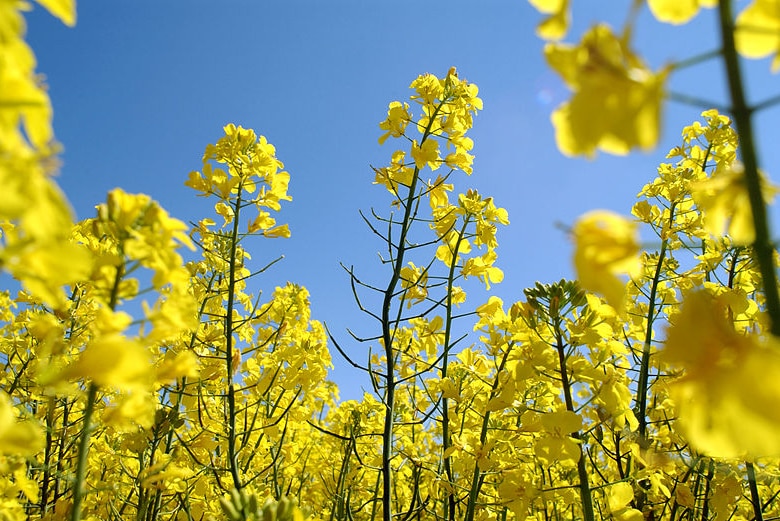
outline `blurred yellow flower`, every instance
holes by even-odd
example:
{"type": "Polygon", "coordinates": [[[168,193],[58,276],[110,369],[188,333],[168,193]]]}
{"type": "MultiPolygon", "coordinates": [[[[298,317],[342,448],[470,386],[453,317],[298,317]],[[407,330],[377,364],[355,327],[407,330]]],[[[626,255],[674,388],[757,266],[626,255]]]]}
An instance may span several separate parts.
{"type": "Polygon", "coordinates": [[[644,519],[642,512],[630,507],[630,503],[634,498],[634,491],[632,486],[626,482],[619,482],[608,487],[607,498],[609,509],[615,519],[623,521],[640,521],[644,519]]]}
{"type": "Polygon", "coordinates": [[[575,244],[574,263],[578,281],[583,289],[602,294],[608,303],[620,313],[624,310],[625,284],[618,276],[620,274],[637,275],[641,266],[638,255],[639,251],[636,224],[629,219],[609,211],[597,210],[588,213],[581,217],[573,227],[573,236],[575,244]]]}
{"type": "Polygon", "coordinates": [[[747,58],[762,58],[773,54],[772,71],[776,72],[780,67],[780,0],[756,0],[739,14],[736,20],[735,42],[738,52],[747,58]]]}
{"type": "Polygon", "coordinates": [[[710,456],[728,458],[738,457],[775,456],[780,455],[780,410],[776,407],[780,398],[780,340],[768,337],[762,339],[754,334],[745,335],[735,330],[731,317],[734,312],[729,306],[729,294],[713,295],[702,290],[686,295],[680,314],[673,318],[661,359],[683,370],[682,375],[670,387],[678,414],[680,430],[695,449],[710,456]]]}
{"type": "Polygon", "coordinates": [[[43,448],[43,433],[40,427],[29,420],[17,420],[15,410],[11,400],[4,392],[0,392],[0,454],[15,454],[28,456],[34,454],[43,448]]]}
{"type": "Polygon", "coordinates": [[[648,0],[648,7],[655,18],[659,21],[676,25],[685,24],[698,14],[700,8],[704,7],[711,8],[717,6],[717,0],[648,0]]]}
{"type": "Polygon", "coordinates": [[[538,36],[546,40],[559,40],[565,37],[570,25],[571,17],[569,6],[569,0],[529,0],[532,6],[542,13],[549,15],[537,27],[536,32],[538,36]]]}
{"type": "Polygon", "coordinates": [[[552,115],[559,150],[566,155],[594,155],[597,149],[614,154],[627,154],[634,146],[650,150],[658,141],[662,100],[667,71],[653,72],[631,51],[625,38],[618,38],[607,25],[596,25],[587,32],[579,45],[561,44],[548,44],[545,48],[546,61],[562,78],[573,93],[571,100],[560,105],[552,115]]]}
{"type": "MultiPolygon", "coordinates": [[[[728,168],[717,171],[709,179],[691,185],[693,199],[703,214],[703,227],[714,236],[720,236],[727,232],[735,244],[744,245],[751,244],[755,238],[755,234],[752,211],[746,186],[743,165],[739,162],[734,162],[728,168]]],[[[762,178],[763,197],[765,201],[770,201],[777,192],[777,188],[766,183],[762,178]]]]}

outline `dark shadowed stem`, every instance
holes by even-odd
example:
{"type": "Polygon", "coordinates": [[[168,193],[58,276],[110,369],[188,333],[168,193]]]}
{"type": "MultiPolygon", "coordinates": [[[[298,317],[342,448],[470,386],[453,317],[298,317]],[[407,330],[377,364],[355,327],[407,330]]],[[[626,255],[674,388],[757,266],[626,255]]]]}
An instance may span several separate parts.
{"type": "Polygon", "coordinates": [[[739,59],[735,45],[734,24],[731,0],[720,0],[719,5],[719,24],[722,42],[724,64],[726,69],[733,115],[740,142],[741,157],[744,167],[744,172],[753,218],[755,232],[754,253],[761,274],[766,301],[766,308],[770,321],[770,330],[773,335],[780,336],[780,302],[773,256],[774,250],[771,241],[766,206],[763,199],[759,174],[756,147],[752,126],[752,114],[754,110],[747,103],[744,91],[739,59]]]}
{"type": "Polygon", "coordinates": [[[746,462],[746,467],[752,506],[753,506],[754,518],[755,521],[763,521],[763,514],[761,498],[758,491],[754,466],[752,462],[746,462]]]}

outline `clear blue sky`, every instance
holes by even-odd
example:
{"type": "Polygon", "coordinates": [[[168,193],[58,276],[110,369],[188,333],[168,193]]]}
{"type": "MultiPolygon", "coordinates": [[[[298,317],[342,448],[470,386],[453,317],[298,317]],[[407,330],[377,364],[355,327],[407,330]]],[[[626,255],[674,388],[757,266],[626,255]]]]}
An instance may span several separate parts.
{"type": "MultiPolygon", "coordinates": [[[[701,108],[671,103],[666,107],[663,139],[655,152],[618,158],[601,155],[594,161],[564,158],[556,151],[549,114],[569,93],[546,67],[534,28],[541,16],[525,1],[446,2],[286,1],[81,1],[76,28],[68,29],[38,6],[28,17],[28,37],[48,84],[55,111],[55,133],[65,148],[60,180],[79,218],[88,218],[112,187],[150,194],[174,216],[186,221],[211,214],[210,206],[182,184],[191,170],[199,169],[204,146],[220,138],[222,126],[233,121],[266,136],[291,174],[290,192],[294,200],[284,207],[278,221],[290,223],[292,239],[265,241],[252,254],[256,267],[284,252],[286,258],[255,284],[266,292],[290,279],[310,289],[314,318],[325,321],[357,361],[364,361],[367,347],[353,344],[344,330],[349,326],[368,337],[375,334],[353,304],[348,278],[338,263],[353,264],[365,279],[385,284],[388,273],[379,267],[377,253],[381,247],[359,218],[358,209],[388,211],[385,190],[374,185],[371,167],[388,163],[393,144],[378,146],[379,126],[389,101],[407,99],[409,83],[422,72],[444,75],[451,65],[457,66],[461,77],[479,85],[485,108],[475,120],[475,173],[457,178],[461,191],[473,186],[509,210],[511,225],[499,232],[499,264],[506,278],[494,291],[507,302],[523,299],[522,288],[571,276],[570,243],[554,223],[571,224],[577,216],[593,208],[609,208],[628,215],[636,193],[649,181],[670,147],[678,143],[680,128],[698,117],[701,108]]],[[[707,11],[683,29],[661,26],[643,12],[637,28],[635,45],[654,66],[716,48],[714,11],[707,11]]],[[[698,66],[673,76],[672,89],[724,103],[725,84],[719,64],[698,66]]],[[[567,40],[576,41],[587,26],[602,19],[620,27],[630,0],[574,2],[574,25],[567,40]]],[[[773,123],[778,111],[772,108],[757,119],[768,143],[760,150],[765,168],[771,175],[778,160],[773,123]]],[[[778,84],[765,61],[751,67],[751,94],[762,99],[778,84]]],[[[337,361],[336,381],[344,382],[343,396],[355,397],[358,387],[346,384],[354,374],[337,361]]],[[[488,298],[483,292],[470,291],[472,306],[488,298]]]]}

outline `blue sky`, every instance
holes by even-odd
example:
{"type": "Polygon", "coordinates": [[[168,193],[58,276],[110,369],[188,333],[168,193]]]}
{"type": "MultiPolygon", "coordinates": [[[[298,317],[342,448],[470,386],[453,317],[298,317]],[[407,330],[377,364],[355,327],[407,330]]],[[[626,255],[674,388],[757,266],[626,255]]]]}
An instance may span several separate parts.
{"type": "MultiPolygon", "coordinates": [[[[28,38],[48,83],[54,107],[56,136],[65,148],[59,181],[80,219],[88,217],[113,187],[150,194],[173,215],[187,222],[211,214],[211,206],[183,185],[189,171],[199,169],[203,147],[219,138],[225,123],[235,122],[266,136],[291,174],[292,203],[285,205],[278,221],[290,223],[292,239],[261,242],[252,253],[256,268],[282,253],[286,258],[255,283],[265,293],[289,280],[309,288],[314,318],[325,321],[357,361],[364,361],[368,349],[349,340],[347,326],[368,337],[377,333],[355,308],[347,276],[338,263],[353,265],[364,278],[384,285],[387,277],[376,256],[381,247],[357,213],[373,207],[386,214],[389,199],[383,189],[372,184],[371,166],[386,165],[394,148],[376,144],[389,101],[407,99],[409,82],[426,71],[442,76],[454,64],[462,77],[478,85],[484,104],[471,135],[475,142],[475,172],[469,179],[460,173],[455,185],[462,191],[472,187],[508,209],[511,225],[499,232],[499,262],[506,279],[493,290],[507,302],[523,299],[522,288],[571,276],[570,243],[556,223],[571,224],[576,217],[593,208],[609,208],[627,215],[640,187],[651,179],[667,150],[679,142],[679,131],[706,107],[667,104],[662,141],[656,151],[618,158],[601,155],[594,161],[564,158],[556,151],[549,113],[569,94],[543,61],[543,43],[533,33],[540,16],[525,0],[472,2],[256,1],[236,0],[220,2],[127,0],[111,2],[81,1],[76,28],[67,28],[37,6],[28,17],[28,38]]],[[[706,11],[683,29],[659,25],[644,11],[636,29],[635,45],[654,67],[717,47],[714,12],[706,11]]],[[[671,89],[724,103],[725,83],[719,63],[710,63],[675,73],[671,89]]],[[[602,19],[620,27],[630,1],[574,2],[574,24],[568,40],[576,41],[587,26],[602,19]]],[[[766,144],[758,151],[770,176],[778,158],[772,139],[774,107],[757,118],[766,144]]],[[[776,83],[765,61],[750,65],[750,92],[755,100],[767,97],[776,83]]],[[[338,361],[334,379],[342,383],[345,397],[355,397],[354,373],[338,361]]],[[[486,293],[471,291],[472,306],[486,300],[486,293]]]]}

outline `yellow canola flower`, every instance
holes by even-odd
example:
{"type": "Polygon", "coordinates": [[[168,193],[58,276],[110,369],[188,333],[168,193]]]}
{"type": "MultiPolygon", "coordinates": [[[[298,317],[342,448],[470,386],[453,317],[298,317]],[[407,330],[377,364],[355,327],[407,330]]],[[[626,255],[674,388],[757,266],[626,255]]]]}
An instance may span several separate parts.
{"type": "MultiPolygon", "coordinates": [[[[751,207],[744,174],[744,168],[740,162],[734,162],[729,168],[714,172],[712,177],[691,186],[692,194],[694,200],[703,213],[703,227],[714,236],[720,236],[727,233],[736,245],[749,245],[755,240],[755,232],[751,207]]],[[[776,187],[768,185],[762,177],[762,194],[765,202],[769,202],[778,191],[776,187]]]]}
{"type": "Polygon", "coordinates": [[[43,448],[43,432],[39,426],[29,420],[17,420],[15,410],[11,401],[7,394],[0,392],[0,454],[13,454],[29,456],[34,454],[43,448]]]}
{"type": "Polygon", "coordinates": [[[495,251],[491,250],[481,256],[468,259],[465,263],[461,271],[464,277],[476,276],[485,283],[486,290],[490,290],[490,283],[502,283],[504,276],[503,271],[493,265],[497,258],[495,251]]]}
{"type": "Polygon", "coordinates": [[[78,360],[65,371],[64,376],[68,378],[87,378],[102,386],[123,387],[147,380],[151,366],[150,357],[139,341],[129,339],[118,334],[111,334],[99,338],[89,344],[78,360]]]}
{"type": "Polygon", "coordinates": [[[414,305],[425,301],[428,295],[428,272],[426,268],[418,267],[410,261],[407,266],[402,267],[400,271],[401,284],[404,291],[398,297],[405,300],[407,309],[414,305]]]}
{"type": "Polygon", "coordinates": [[[658,21],[675,25],[685,24],[697,15],[701,7],[711,8],[717,6],[717,0],[648,0],[648,6],[652,14],[658,21]]]}
{"type": "Polygon", "coordinates": [[[10,31],[0,26],[0,36],[4,40],[0,43],[3,59],[3,66],[0,70],[0,136],[3,150],[12,150],[16,153],[29,149],[25,134],[34,148],[43,149],[50,145],[53,135],[51,123],[52,115],[50,100],[35,72],[36,60],[33,52],[23,39],[24,23],[21,17],[11,23],[8,7],[0,8],[0,21],[17,27],[17,31],[10,31]],[[24,135],[21,131],[22,124],[24,129],[24,135]]]}
{"type": "Polygon", "coordinates": [[[17,238],[14,233],[13,241],[9,240],[10,246],[0,252],[0,264],[21,281],[25,289],[33,295],[56,309],[63,309],[67,307],[67,299],[62,289],[66,285],[73,284],[87,279],[92,271],[93,261],[89,251],[81,245],[64,240],[55,240],[27,243],[17,238]]]}
{"type": "Polygon", "coordinates": [[[191,351],[184,351],[177,353],[168,350],[163,360],[156,369],[156,378],[158,382],[166,383],[182,377],[196,377],[199,373],[199,362],[197,356],[191,351]]]}
{"type": "Polygon", "coordinates": [[[609,487],[607,493],[607,500],[610,512],[612,513],[614,518],[623,521],[642,521],[644,517],[641,511],[629,507],[629,503],[634,499],[634,491],[632,486],[626,482],[619,482],[609,487]]]}
{"type": "Polygon", "coordinates": [[[408,124],[412,119],[409,113],[409,106],[406,102],[402,104],[398,101],[394,101],[389,104],[388,112],[388,116],[386,120],[380,123],[380,128],[386,132],[378,139],[379,145],[384,144],[388,137],[392,137],[397,138],[403,135],[408,124]]]}
{"type": "Polygon", "coordinates": [[[542,429],[546,434],[537,439],[534,448],[536,456],[545,464],[552,464],[556,462],[563,464],[575,464],[581,456],[580,445],[568,435],[582,429],[582,418],[574,412],[566,410],[561,410],[540,415],[539,420],[542,429]]]}
{"type": "Polygon", "coordinates": [[[287,223],[282,225],[278,225],[268,229],[264,230],[262,233],[263,236],[269,238],[290,238],[291,232],[287,223]]]}
{"type": "Polygon", "coordinates": [[[579,45],[561,44],[547,44],[545,54],[549,66],[558,73],[573,92],[571,100],[560,105],[553,113],[551,118],[556,130],[556,139],[559,150],[569,156],[582,155],[593,156],[598,148],[610,154],[626,154],[636,147],[648,150],[658,142],[662,101],[667,71],[653,72],[629,49],[627,40],[616,36],[607,25],[595,25],[584,36],[579,45]]]}
{"type": "Polygon", "coordinates": [[[426,139],[420,146],[415,139],[412,144],[411,154],[417,168],[420,169],[424,168],[426,165],[430,166],[431,170],[437,170],[441,165],[441,160],[439,155],[438,142],[432,139],[426,139]]]}
{"type": "Polygon", "coordinates": [[[57,374],[41,378],[44,385],[72,379],[87,379],[101,386],[122,389],[129,389],[139,384],[144,385],[149,384],[154,376],[150,354],[140,340],[128,338],[122,334],[132,320],[128,314],[101,309],[96,318],[95,325],[95,336],[86,346],[77,359],[57,374]]]}
{"type": "Polygon", "coordinates": [[[676,406],[680,431],[697,451],[714,457],[737,458],[780,455],[780,409],[776,406],[780,398],[780,341],[772,337],[761,338],[754,334],[743,334],[736,331],[730,317],[735,313],[729,304],[731,294],[713,295],[702,290],[686,295],[680,314],[673,318],[661,359],[684,371],[681,376],[671,384],[671,394],[676,406]]]}
{"type": "Polygon", "coordinates": [[[738,52],[748,58],[762,58],[773,54],[772,71],[776,73],[780,66],[780,0],[756,0],[739,14],[736,20],[735,42],[738,52]]]}
{"type": "Polygon", "coordinates": [[[624,274],[631,276],[637,276],[641,267],[638,255],[639,249],[636,224],[630,220],[612,212],[603,210],[596,210],[583,215],[573,227],[573,236],[575,244],[574,263],[578,281],[583,289],[601,294],[611,306],[621,314],[625,305],[625,284],[617,275],[624,274]]]}
{"type": "MultiPolygon", "coordinates": [[[[533,474],[522,469],[510,469],[501,472],[501,480],[497,488],[498,495],[501,503],[513,512],[517,521],[523,521],[528,518],[529,512],[529,508],[534,499],[540,494],[540,490],[533,481],[533,474]]],[[[537,519],[534,515],[533,519],[537,519]]]]}

